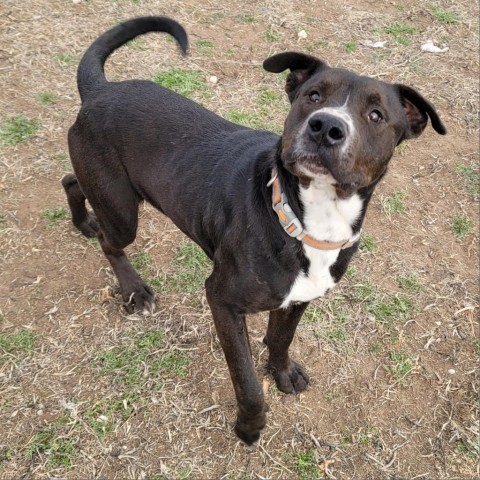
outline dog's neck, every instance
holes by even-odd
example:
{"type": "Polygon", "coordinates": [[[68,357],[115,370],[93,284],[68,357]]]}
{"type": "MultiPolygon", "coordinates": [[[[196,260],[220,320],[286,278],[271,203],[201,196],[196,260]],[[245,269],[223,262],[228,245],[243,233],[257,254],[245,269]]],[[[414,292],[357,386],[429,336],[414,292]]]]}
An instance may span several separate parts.
{"type": "Polygon", "coordinates": [[[329,176],[324,176],[307,181],[289,172],[283,165],[279,150],[270,169],[270,174],[275,169],[290,206],[295,214],[300,220],[310,234],[319,238],[324,234],[323,240],[338,241],[355,235],[360,232],[368,204],[375,188],[383,175],[370,185],[359,190],[346,199],[339,198],[336,192],[333,179],[329,176]],[[332,214],[339,223],[330,222],[324,223],[332,214]],[[335,225],[333,231],[328,225],[335,225]],[[345,226],[339,228],[340,224],[345,226]]]}

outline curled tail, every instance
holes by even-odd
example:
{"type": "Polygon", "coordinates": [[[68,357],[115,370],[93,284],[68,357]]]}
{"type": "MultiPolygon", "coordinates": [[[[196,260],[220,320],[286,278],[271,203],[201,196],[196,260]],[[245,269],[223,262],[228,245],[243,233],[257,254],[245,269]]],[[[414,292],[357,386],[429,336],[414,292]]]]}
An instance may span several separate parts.
{"type": "Polygon", "coordinates": [[[140,17],[124,22],[102,34],[88,49],[81,60],[78,68],[77,77],[77,82],[80,95],[82,102],[87,98],[91,91],[103,85],[107,82],[104,72],[104,64],[106,60],[113,51],[137,36],[152,31],[165,32],[171,35],[175,38],[184,54],[186,53],[188,46],[188,40],[187,35],[183,27],[175,21],[167,17],[140,17]]]}

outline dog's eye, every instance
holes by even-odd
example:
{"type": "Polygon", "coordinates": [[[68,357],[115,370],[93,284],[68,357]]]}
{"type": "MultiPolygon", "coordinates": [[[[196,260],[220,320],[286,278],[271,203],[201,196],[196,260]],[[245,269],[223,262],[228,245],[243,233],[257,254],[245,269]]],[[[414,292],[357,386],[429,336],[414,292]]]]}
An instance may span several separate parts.
{"type": "Polygon", "coordinates": [[[377,110],[372,110],[374,111],[370,112],[368,117],[371,122],[376,124],[380,123],[383,119],[383,115],[377,110]]]}
{"type": "Polygon", "coordinates": [[[320,100],[320,94],[316,91],[309,93],[309,98],[311,102],[318,103],[320,100]]]}

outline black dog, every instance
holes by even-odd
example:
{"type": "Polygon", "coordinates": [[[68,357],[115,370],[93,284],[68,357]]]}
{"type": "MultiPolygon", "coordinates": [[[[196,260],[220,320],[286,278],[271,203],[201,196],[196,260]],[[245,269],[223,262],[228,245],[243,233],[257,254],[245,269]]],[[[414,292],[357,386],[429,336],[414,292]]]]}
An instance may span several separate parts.
{"type": "Polygon", "coordinates": [[[269,350],[268,368],[281,392],[298,393],[308,386],[308,376],[300,365],[289,358],[288,351],[297,325],[309,301],[325,294],[339,281],[357,247],[364,215],[374,188],[385,173],[395,147],[404,140],[421,135],[430,117],[433,128],[440,134],[447,133],[433,106],[411,87],[389,84],[333,67],[314,57],[292,52],[272,56],[263,63],[266,70],[277,73],[290,69],[285,88],[292,106],[281,137],[265,131],[256,131],[228,122],[184,97],[148,81],[107,82],[102,68],[111,52],[136,36],[151,31],[169,32],[186,53],[187,34],[179,24],[163,16],[132,19],[106,32],[92,44],[81,61],[78,71],[78,86],[83,105],[68,137],[71,159],[76,173],[63,178],[74,225],[86,236],[96,236],[118,279],[127,311],[151,311],[154,306],[154,294],[134,270],[122,250],[136,238],[138,206],[144,199],[171,218],[183,232],[197,243],[213,261],[213,272],[205,283],[207,297],[234,386],[239,408],[235,431],[248,445],[257,440],[266,420],[266,405],[252,360],[245,319],[247,312],[271,311],[265,341],[269,350]],[[95,215],[88,213],[84,200],[89,200],[95,215]]]}

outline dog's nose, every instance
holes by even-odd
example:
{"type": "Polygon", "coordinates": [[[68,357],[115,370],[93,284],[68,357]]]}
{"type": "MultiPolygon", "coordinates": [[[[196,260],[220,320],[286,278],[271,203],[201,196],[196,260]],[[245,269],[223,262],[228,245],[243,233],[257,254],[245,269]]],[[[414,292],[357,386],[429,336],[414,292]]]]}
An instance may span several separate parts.
{"type": "Polygon", "coordinates": [[[323,146],[331,147],[332,146],[340,146],[346,139],[348,128],[344,121],[340,118],[326,113],[317,113],[310,118],[308,122],[308,134],[313,140],[323,146]]]}

